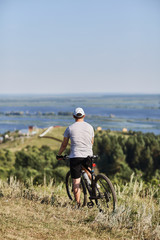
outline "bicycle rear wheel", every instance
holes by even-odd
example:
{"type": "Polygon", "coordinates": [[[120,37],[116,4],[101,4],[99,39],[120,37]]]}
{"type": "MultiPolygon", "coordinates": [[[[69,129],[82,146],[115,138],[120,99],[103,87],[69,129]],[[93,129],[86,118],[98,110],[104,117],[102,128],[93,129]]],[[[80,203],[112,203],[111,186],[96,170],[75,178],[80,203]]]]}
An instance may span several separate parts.
{"type": "Polygon", "coordinates": [[[107,177],[103,174],[98,174],[96,177],[96,198],[97,196],[96,202],[100,211],[104,213],[111,212],[113,212],[116,208],[117,199],[116,198],[116,194],[112,184],[108,177],[107,177]]]}
{"type": "MultiPolygon", "coordinates": [[[[70,171],[69,171],[66,176],[66,188],[67,194],[70,200],[72,201],[74,200],[73,185],[70,171]]],[[[80,201],[82,204],[82,206],[86,206],[87,202],[87,193],[85,185],[81,177],[81,183],[80,187],[81,191],[80,201]]]]}

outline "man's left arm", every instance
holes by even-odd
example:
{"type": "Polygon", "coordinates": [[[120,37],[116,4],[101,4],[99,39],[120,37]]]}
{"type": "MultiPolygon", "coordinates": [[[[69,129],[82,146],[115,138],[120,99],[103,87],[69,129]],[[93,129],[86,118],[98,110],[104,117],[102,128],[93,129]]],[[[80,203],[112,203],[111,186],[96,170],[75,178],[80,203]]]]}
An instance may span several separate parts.
{"type": "Polygon", "coordinates": [[[64,152],[68,144],[69,140],[69,138],[68,137],[64,137],[63,141],[62,142],[61,146],[58,153],[59,156],[64,152]]]}

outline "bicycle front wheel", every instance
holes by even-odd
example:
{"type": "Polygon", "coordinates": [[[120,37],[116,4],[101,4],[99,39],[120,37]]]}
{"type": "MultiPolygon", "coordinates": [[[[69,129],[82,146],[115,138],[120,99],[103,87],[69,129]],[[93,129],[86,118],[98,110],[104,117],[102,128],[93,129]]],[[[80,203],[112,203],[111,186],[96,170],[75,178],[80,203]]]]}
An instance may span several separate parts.
{"type": "Polygon", "coordinates": [[[109,178],[107,177],[103,174],[98,174],[96,177],[96,201],[100,211],[104,213],[111,212],[113,212],[116,208],[117,199],[116,198],[116,194],[112,184],[109,178]]]}
{"type": "MultiPolygon", "coordinates": [[[[70,171],[69,171],[66,176],[66,188],[67,194],[70,200],[73,201],[74,199],[73,185],[70,171]]],[[[80,191],[81,189],[80,201],[82,204],[82,206],[86,206],[87,202],[87,193],[85,185],[81,177],[80,191]]]]}

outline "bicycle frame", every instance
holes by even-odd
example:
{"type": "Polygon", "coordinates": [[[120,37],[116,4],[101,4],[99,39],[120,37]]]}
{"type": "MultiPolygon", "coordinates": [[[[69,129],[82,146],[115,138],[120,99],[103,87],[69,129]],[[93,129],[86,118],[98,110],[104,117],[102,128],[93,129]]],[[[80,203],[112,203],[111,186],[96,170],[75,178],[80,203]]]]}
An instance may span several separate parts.
{"type": "MultiPolygon", "coordinates": [[[[82,181],[84,182],[81,184],[84,184],[88,191],[90,196],[90,198],[89,196],[90,202],[87,203],[87,205],[89,208],[93,207],[94,204],[92,200],[95,200],[96,202],[97,205],[97,201],[96,200],[100,198],[101,197],[96,196],[96,188],[97,190],[96,183],[96,177],[94,173],[94,168],[93,170],[94,165],[93,160],[98,158],[98,156],[91,156],[93,157],[88,157],[91,161],[91,166],[87,168],[85,168],[91,175],[91,187],[84,181],[83,176],[82,174],[81,178],[81,182],[82,181]]],[[[85,189],[85,194],[87,194],[86,191],[85,189]]]]}

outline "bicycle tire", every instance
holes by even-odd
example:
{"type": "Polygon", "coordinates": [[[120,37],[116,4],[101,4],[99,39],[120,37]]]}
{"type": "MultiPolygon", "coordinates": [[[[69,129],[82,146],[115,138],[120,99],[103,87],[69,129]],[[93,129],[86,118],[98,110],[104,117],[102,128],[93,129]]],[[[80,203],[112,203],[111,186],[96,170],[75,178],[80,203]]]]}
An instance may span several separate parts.
{"type": "MultiPolygon", "coordinates": [[[[73,201],[74,199],[73,188],[72,184],[72,180],[70,171],[68,171],[68,173],[66,175],[66,188],[67,194],[70,200],[73,201]]],[[[80,201],[83,203],[82,206],[86,206],[87,204],[87,193],[85,185],[81,177],[81,196],[80,201]]]]}
{"type": "Polygon", "coordinates": [[[102,174],[98,174],[96,177],[96,187],[95,191],[96,195],[97,198],[96,203],[98,206],[100,211],[104,213],[110,212],[114,212],[116,208],[117,202],[116,194],[113,186],[110,180],[106,175],[102,174]]]}

